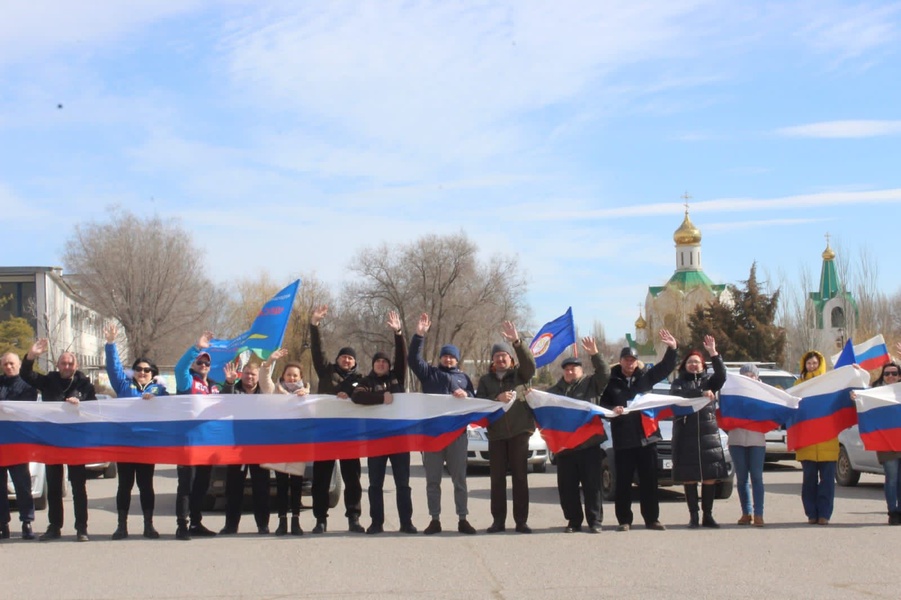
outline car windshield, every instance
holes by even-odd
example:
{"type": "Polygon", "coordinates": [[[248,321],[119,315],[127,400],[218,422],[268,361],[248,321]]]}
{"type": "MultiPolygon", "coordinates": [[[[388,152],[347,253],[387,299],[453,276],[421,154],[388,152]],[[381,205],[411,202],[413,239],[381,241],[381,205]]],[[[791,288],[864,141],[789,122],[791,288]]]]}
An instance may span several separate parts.
{"type": "Polygon", "coordinates": [[[793,386],[795,382],[795,378],[793,376],[783,375],[773,375],[761,374],[759,379],[763,382],[774,387],[781,389],[787,389],[793,386]]]}

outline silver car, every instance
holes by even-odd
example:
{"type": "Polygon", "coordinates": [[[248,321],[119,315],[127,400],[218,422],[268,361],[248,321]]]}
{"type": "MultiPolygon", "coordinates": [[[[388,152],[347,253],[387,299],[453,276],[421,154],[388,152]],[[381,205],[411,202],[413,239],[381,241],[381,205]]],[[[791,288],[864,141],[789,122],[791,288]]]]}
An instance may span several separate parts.
{"type": "MultiPolygon", "coordinates": [[[[489,460],[487,430],[483,427],[470,425],[467,429],[467,439],[468,443],[467,456],[467,467],[488,467],[489,460]]],[[[537,428],[529,440],[528,464],[532,467],[533,472],[542,473],[546,471],[549,454],[547,445],[537,428]]]]}
{"type": "Polygon", "coordinates": [[[843,486],[855,486],[858,482],[862,473],[884,474],[883,466],[877,461],[876,452],[866,450],[862,444],[857,424],[841,432],[838,437],[840,447],[839,456],[836,466],[836,483],[843,486]]]}

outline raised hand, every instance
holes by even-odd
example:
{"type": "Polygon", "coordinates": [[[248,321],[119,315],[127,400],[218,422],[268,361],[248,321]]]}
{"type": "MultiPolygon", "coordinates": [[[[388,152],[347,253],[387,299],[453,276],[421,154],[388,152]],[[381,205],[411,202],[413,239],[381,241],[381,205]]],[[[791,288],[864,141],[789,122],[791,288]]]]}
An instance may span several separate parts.
{"type": "Polygon", "coordinates": [[[598,349],[597,344],[594,338],[589,336],[587,336],[582,338],[581,342],[582,344],[582,348],[591,356],[592,356],[598,353],[598,349]]]}
{"type": "Polygon", "coordinates": [[[322,304],[313,308],[310,319],[310,324],[314,326],[318,326],[322,319],[327,315],[328,311],[328,307],[326,304],[322,304]]]}
{"type": "Polygon", "coordinates": [[[503,324],[502,335],[508,342],[513,343],[519,339],[517,331],[515,325],[512,321],[504,321],[503,324]]]}
{"type": "Polygon", "coordinates": [[[710,335],[705,335],[703,342],[703,346],[710,356],[713,357],[717,355],[716,345],[714,337],[710,335]]]}
{"type": "Polygon", "coordinates": [[[420,316],[417,326],[417,334],[424,337],[430,328],[431,324],[430,318],[427,313],[423,312],[420,316]]]}
{"type": "Polygon", "coordinates": [[[225,365],[224,370],[226,381],[229,384],[234,384],[238,377],[237,369],[233,362],[230,362],[225,365]]]}
{"type": "Polygon", "coordinates": [[[387,318],[386,322],[388,326],[395,332],[402,332],[402,324],[398,314],[396,311],[390,311],[387,318]]]}
{"type": "Polygon", "coordinates": [[[108,344],[113,344],[116,342],[118,331],[117,327],[114,323],[110,322],[105,325],[103,329],[103,333],[108,344]]]}
{"type": "Polygon", "coordinates": [[[196,346],[202,350],[210,347],[211,340],[213,339],[214,335],[212,331],[206,330],[202,334],[199,338],[196,346]]]}
{"type": "Polygon", "coordinates": [[[40,356],[45,352],[46,352],[49,346],[49,340],[46,338],[40,338],[33,344],[28,353],[26,357],[33,360],[40,356]]]}
{"type": "Polygon", "coordinates": [[[672,349],[677,349],[677,342],[673,335],[669,331],[665,329],[661,329],[659,332],[659,337],[662,342],[667,346],[672,349]]]}
{"type": "Polygon", "coordinates": [[[265,362],[267,364],[272,364],[282,358],[288,355],[288,350],[283,348],[279,348],[271,353],[265,362]]]}

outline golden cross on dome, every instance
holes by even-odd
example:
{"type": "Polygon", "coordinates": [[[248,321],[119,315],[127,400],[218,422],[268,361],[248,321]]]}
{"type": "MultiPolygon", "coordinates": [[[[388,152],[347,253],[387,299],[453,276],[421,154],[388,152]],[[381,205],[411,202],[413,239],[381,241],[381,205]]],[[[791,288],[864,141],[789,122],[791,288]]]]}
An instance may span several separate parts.
{"type": "Polygon", "coordinates": [[[692,197],[687,191],[680,197],[685,200],[685,204],[684,202],[686,216],[688,212],[688,200],[692,199],[692,197]]]}
{"type": "Polygon", "coordinates": [[[829,247],[830,239],[830,234],[827,232],[825,235],[825,236],[827,243],[827,247],[829,247]]]}

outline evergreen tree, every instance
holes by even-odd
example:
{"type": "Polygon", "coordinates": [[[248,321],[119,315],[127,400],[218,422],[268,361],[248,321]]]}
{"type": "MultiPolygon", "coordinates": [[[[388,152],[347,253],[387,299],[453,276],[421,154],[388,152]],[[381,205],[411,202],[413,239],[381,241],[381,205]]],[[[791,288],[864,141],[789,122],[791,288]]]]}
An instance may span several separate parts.
{"type": "Polygon", "coordinates": [[[703,337],[708,334],[715,337],[718,351],[729,361],[753,361],[783,363],[786,339],[785,330],[775,324],[780,293],[779,288],[770,295],[762,293],[756,275],[756,262],[751,267],[748,280],[743,281],[743,290],[730,285],[734,302],[731,306],[722,303],[718,300],[707,306],[698,306],[688,319],[692,348],[701,348],[703,337]]]}

